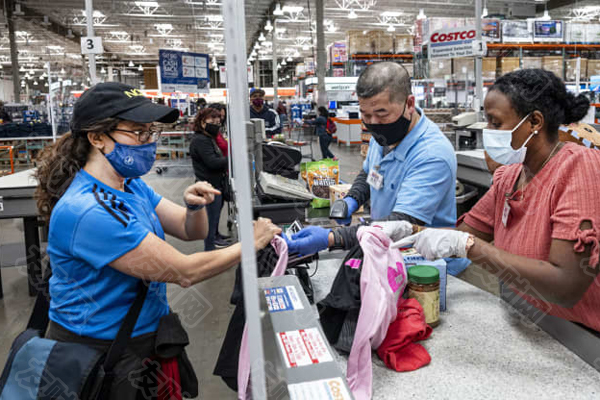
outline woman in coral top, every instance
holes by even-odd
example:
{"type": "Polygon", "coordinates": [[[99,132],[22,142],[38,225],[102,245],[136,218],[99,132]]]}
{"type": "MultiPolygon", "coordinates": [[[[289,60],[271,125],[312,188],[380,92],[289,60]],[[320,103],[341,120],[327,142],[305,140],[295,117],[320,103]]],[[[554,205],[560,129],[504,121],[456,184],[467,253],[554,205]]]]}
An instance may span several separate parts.
{"type": "Polygon", "coordinates": [[[483,131],[484,146],[490,157],[503,166],[496,170],[491,188],[462,220],[457,230],[428,229],[395,243],[394,247],[404,247],[412,243],[421,254],[430,259],[456,256],[467,257],[504,281],[521,297],[545,313],[579,323],[600,332],[600,278],[599,273],[600,205],[600,151],[569,143],[558,142],[558,126],[582,120],[589,108],[589,101],[583,96],[576,96],[566,91],[564,83],[552,73],[539,69],[527,69],[513,72],[500,77],[490,89],[484,104],[489,129],[483,131]]]}

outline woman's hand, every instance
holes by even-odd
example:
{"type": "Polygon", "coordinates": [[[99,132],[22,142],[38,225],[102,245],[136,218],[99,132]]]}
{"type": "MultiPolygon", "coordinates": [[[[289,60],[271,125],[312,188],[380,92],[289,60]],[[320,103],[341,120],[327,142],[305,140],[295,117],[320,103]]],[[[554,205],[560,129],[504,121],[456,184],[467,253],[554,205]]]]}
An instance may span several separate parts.
{"type": "Polygon", "coordinates": [[[281,233],[281,228],[271,222],[271,220],[266,218],[259,218],[254,224],[254,233],[255,247],[257,250],[262,249],[270,243],[274,236],[281,233]]]}
{"type": "Polygon", "coordinates": [[[200,181],[188,187],[185,191],[183,196],[185,204],[191,206],[204,206],[209,204],[213,202],[215,195],[219,195],[222,193],[213,187],[210,183],[204,181],[200,181]]]}

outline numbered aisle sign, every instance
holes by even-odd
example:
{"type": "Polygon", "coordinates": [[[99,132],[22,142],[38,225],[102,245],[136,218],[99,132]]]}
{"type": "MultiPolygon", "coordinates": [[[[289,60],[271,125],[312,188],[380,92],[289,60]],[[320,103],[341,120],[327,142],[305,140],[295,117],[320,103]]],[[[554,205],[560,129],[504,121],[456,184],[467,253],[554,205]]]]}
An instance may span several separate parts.
{"type": "Polygon", "coordinates": [[[100,37],[81,37],[81,54],[103,54],[102,38],[100,37]]]}

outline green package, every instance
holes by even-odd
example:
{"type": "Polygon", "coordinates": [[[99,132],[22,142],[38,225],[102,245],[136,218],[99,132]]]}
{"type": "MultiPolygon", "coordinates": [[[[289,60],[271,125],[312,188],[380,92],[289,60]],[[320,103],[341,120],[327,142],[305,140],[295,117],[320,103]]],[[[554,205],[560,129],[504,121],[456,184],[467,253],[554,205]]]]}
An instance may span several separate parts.
{"type": "Polygon", "coordinates": [[[309,191],[317,197],[312,200],[311,205],[314,208],[325,208],[330,206],[330,186],[339,184],[339,162],[331,159],[324,159],[319,161],[309,162],[301,164],[301,175],[307,184],[309,191]]]}

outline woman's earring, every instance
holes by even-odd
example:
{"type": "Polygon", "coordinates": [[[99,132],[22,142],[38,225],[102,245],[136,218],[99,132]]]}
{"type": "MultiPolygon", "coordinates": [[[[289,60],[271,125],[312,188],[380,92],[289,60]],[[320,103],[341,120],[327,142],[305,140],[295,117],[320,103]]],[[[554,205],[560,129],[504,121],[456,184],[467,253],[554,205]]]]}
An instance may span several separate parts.
{"type": "Polygon", "coordinates": [[[534,130],[533,134],[534,133],[536,136],[538,134],[538,130],[534,130]]]}

